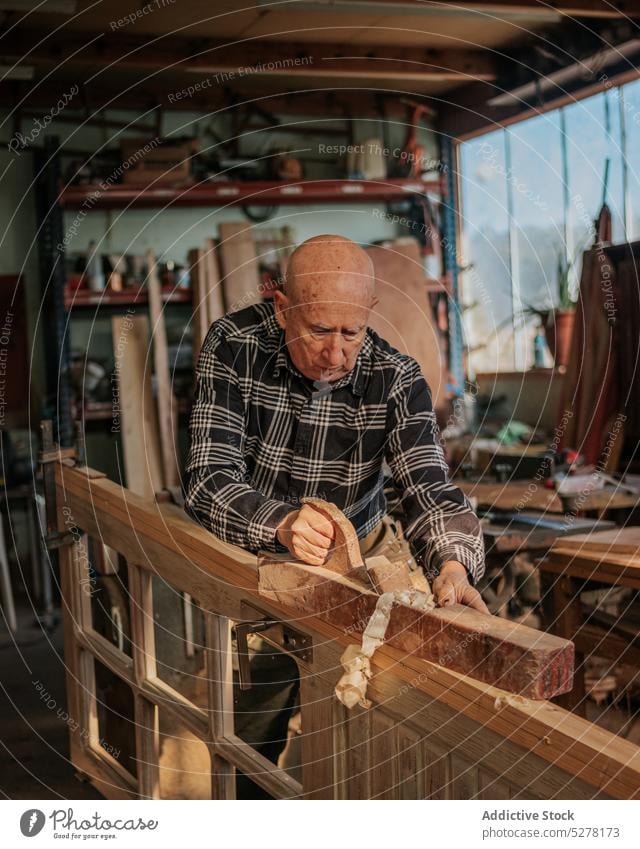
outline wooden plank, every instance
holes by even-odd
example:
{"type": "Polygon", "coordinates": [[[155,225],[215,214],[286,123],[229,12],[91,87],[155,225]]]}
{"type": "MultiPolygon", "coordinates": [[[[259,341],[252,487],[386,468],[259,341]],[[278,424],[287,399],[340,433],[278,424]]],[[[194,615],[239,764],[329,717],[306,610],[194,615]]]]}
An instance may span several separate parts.
{"type": "Polygon", "coordinates": [[[78,557],[78,545],[66,545],[59,549],[59,558],[61,589],[61,606],[63,613],[63,633],[64,663],[67,698],[67,712],[76,721],[68,724],[71,757],[76,758],[87,744],[82,734],[82,729],[79,723],[83,713],[83,703],[87,696],[86,690],[81,690],[77,685],[81,675],[81,661],[79,648],[75,639],[74,624],[80,615],[78,590],[82,574],[82,567],[78,557]]]}
{"type": "Polygon", "coordinates": [[[225,313],[223,298],[223,292],[220,274],[216,240],[209,238],[205,240],[204,257],[204,275],[206,296],[207,312],[207,321],[209,326],[215,321],[223,317],[225,313]]]}
{"type": "Polygon", "coordinates": [[[210,718],[210,737],[214,742],[212,754],[212,798],[217,799],[235,799],[235,769],[219,755],[217,748],[217,740],[223,737],[230,737],[233,733],[234,720],[233,713],[233,681],[230,621],[225,617],[210,613],[205,618],[205,631],[207,676],[209,692],[210,718]]]}
{"type": "Polygon", "coordinates": [[[204,251],[198,247],[189,251],[188,257],[192,292],[192,345],[194,369],[197,365],[202,345],[207,334],[209,325],[208,318],[208,299],[205,280],[204,251]]]}
{"type": "Polygon", "coordinates": [[[553,556],[549,556],[540,561],[541,570],[555,573],[618,586],[625,586],[640,590],[640,571],[635,564],[624,564],[600,561],[584,557],[576,558],[571,554],[559,551],[554,551],[553,556]]]}
{"type": "Polygon", "coordinates": [[[154,368],[156,380],[156,400],[157,404],[164,487],[178,486],[180,478],[178,465],[174,423],[174,412],[175,400],[170,383],[170,370],[165,323],[155,255],[150,250],[147,254],[148,276],[147,284],[153,342],[154,368]]]}
{"type": "Polygon", "coordinates": [[[222,222],[219,226],[219,252],[223,274],[223,285],[224,299],[227,312],[234,312],[260,302],[261,298],[259,291],[259,272],[251,226],[245,222],[222,222]]]}
{"type": "MultiPolygon", "coordinates": [[[[563,575],[556,579],[550,587],[545,586],[545,597],[550,591],[551,603],[549,612],[550,617],[547,621],[547,626],[552,632],[565,639],[572,640],[574,636],[581,627],[583,620],[580,596],[580,583],[575,579],[569,576],[563,575]]],[[[585,683],[584,670],[584,656],[577,650],[575,656],[575,667],[573,687],[566,693],[559,695],[558,702],[565,708],[586,717],[585,683]]]]}
{"type": "Polygon", "coordinates": [[[158,765],[160,758],[160,738],[158,712],[154,704],[139,694],[134,695],[136,752],[139,791],[142,798],[160,799],[160,779],[158,765]]]}
{"type": "Polygon", "coordinates": [[[345,762],[346,766],[345,772],[348,777],[346,784],[347,799],[365,800],[371,798],[371,712],[357,707],[347,715],[345,722],[346,736],[345,762]]]}
{"type": "MultiPolygon", "coordinates": [[[[608,555],[637,555],[640,561],[640,527],[635,526],[631,527],[619,527],[599,532],[573,535],[571,541],[571,549],[575,555],[590,554],[594,552],[599,552],[608,555]]],[[[559,539],[557,547],[566,548],[567,542],[559,539]]]]}
{"type": "Polygon", "coordinates": [[[586,656],[594,655],[612,660],[616,663],[629,665],[640,669],[640,648],[637,643],[637,636],[635,642],[627,637],[620,635],[613,630],[590,622],[586,622],[580,626],[573,638],[576,649],[586,656]]]}
{"type": "MultiPolygon", "coordinates": [[[[448,667],[476,679],[534,699],[550,698],[571,689],[573,666],[573,646],[570,642],[500,618],[486,615],[459,604],[422,612],[403,605],[395,605],[392,611],[385,642],[410,654],[448,667]]],[[[365,590],[357,584],[322,567],[310,567],[295,561],[280,563],[260,558],[258,594],[306,615],[322,615],[326,620],[353,635],[361,634],[374,611],[378,598],[375,593],[365,590]]]]}
{"type": "Polygon", "coordinates": [[[423,737],[406,723],[398,725],[398,760],[397,764],[398,774],[397,798],[404,800],[415,800],[424,798],[425,765],[423,755],[423,737]]]}
{"type": "Polygon", "coordinates": [[[396,756],[398,749],[398,722],[391,716],[383,711],[381,707],[375,707],[371,713],[371,738],[370,742],[371,752],[371,799],[398,799],[398,779],[397,768],[398,760],[396,756]]]}
{"type": "Polygon", "coordinates": [[[451,780],[450,776],[451,768],[449,756],[443,751],[436,748],[431,744],[425,744],[424,749],[424,758],[426,763],[425,776],[425,799],[432,799],[445,800],[451,798],[451,780]]]}
{"type": "Polygon", "coordinates": [[[369,321],[370,326],[394,348],[413,357],[418,363],[431,390],[434,408],[438,408],[444,401],[446,385],[445,373],[446,369],[441,343],[440,332],[434,320],[428,292],[429,281],[425,274],[418,241],[408,237],[366,249],[375,267],[377,305],[372,309],[369,321]]]}
{"type": "Polygon", "coordinates": [[[155,406],[153,401],[151,383],[151,370],[149,360],[149,334],[147,317],[142,315],[112,316],[112,331],[116,369],[118,378],[122,440],[127,488],[142,496],[150,497],[163,487],[163,481],[159,431],[155,406]]]}
{"type": "Polygon", "coordinates": [[[300,670],[300,702],[303,715],[303,722],[301,730],[301,739],[303,783],[303,798],[308,799],[333,798],[335,785],[334,772],[334,706],[335,700],[332,688],[324,684],[318,677],[300,670]]]}
{"type": "Polygon", "coordinates": [[[479,769],[478,774],[478,781],[479,787],[478,798],[486,800],[509,800],[511,797],[510,787],[497,776],[483,769],[479,769]]]}
{"type": "Polygon", "coordinates": [[[458,753],[452,753],[450,756],[451,778],[451,798],[465,800],[478,798],[479,794],[479,781],[477,764],[471,762],[458,753]]]}
{"type": "Polygon", "coordinates": [[[519,509],[539,510],[552,513],[564,513],[562,502],[557,493],[542,486],[538,482],[530,481],[498,483],[483,481],[476,481],[456,480],[455,482],[467,496],[475,498],[479,507],[483,507],[509,511],[515,511],[519,509]]]}

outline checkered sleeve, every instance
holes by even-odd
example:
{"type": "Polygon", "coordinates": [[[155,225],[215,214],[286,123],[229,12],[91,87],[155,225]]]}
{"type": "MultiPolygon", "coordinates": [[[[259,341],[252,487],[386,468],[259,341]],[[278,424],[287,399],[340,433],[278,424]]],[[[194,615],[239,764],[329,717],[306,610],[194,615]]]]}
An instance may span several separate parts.
{"type": "Polygon", "coordinates": [[[247,354],[235,354],[231,345],[213,325],[208,334],[200,354],[196,374],[196,394],[190,420],[190,447],[186,469],[188,480],[185,502],[185,511],[204,527],[223,540],[251,551],[260,549],[277,550],[275,531],[278,524],[292,510],[289,504],[265,496],[251,486],[244,457],[245,431],[244,405],[237,368],[242,365],[238,358],[247,354]]]}
{"type": "Polygon", "coordinates": [[[422,564],[430,581],[438,575],[441,567],[447,560],[457,560],[466,567],[472,585],[484,574],[484,545],[480,523],[465,495],[448,480],[448,469],[441,444],[429,388],[416,362],[407,357],[407,366],[401,370],[390,391],[386,457],[396,486],[401,496],[407,524],[405,532],[417,561],[422,564]]]}

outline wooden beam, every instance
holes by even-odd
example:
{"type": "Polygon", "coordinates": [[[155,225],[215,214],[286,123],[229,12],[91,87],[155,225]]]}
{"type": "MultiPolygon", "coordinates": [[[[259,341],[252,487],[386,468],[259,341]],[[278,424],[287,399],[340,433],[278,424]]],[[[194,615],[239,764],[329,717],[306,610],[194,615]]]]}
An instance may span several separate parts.
{"type": "MultiPolygon", "coordinates": [[[[334,79],[393,79],[409,81],[472,79],[492,80],[495,76],[495,65],[490,53],[480,50],[448,48],[403,48],[395,46],[366,46],[346,43],[284,43],[248,38],[233,42],[210,39],[188,39],[164,36],[154,38],[104,34],[98,41],[92,33],[53,34],[42,31],[25,31],[16,35],[11,44],[12,53],[33,65],[60,68],[89,67],[93,70],[110,68],[172,71],[206,75],[204,80],[193,79],[193,84],[206,88],[229,84],[254,77],[285,77],[288,81],[310,77],[334,79]]],[[[176,84],[173,94],[177,100],[184,99],[181,85],[176,84]]]]}
{"type": "Polygon", "coordinates": [[[626,555],[603,555],[596,552],[592,556],[582,551],[578,555],[569,546],[570,538],[559,541],[563,543],[565,547],[554,547],[550,553],[540,562],[540,569],[565,576],[570,576],[620,586],[625,586],[640,590],[640,561],[637,557],[626,555]]]}
{"type": "MultiPolygon", "coordinates": [[[[422,612],[401,604],[392,609],[385,643],[415,656],[441,665],[484,682],[532,699],[546,699],[571,690],[572,684],[574,651],[572,642],[496,617],[482,614],[459,604],[422,612]]],[[[297,614],[320,616],[353,637],[361,635],[374,612],[379,596],[347,578],[322,567],[313,567],[294,561],[278,562],[264,558],[259,560],[259,595],[285,605],[297,614]]]]}
{"type": "Polygon", "coordinates": [[[178,486],[180,482],[174,425],[176,412],[175,403],[170,381],[170,371],[166,331],[162,303],[160,282],[158,277],[156,259],[152,251],[147,252],[148,275],[147,285],[153,343],[154,367],[156,382],[156,394],[164,488],[178,486]]]}
{"type": "Polygon", "coordinates": [[[215,321],[224,316],[224,309],[222,285],[220,278],[219,259],[217,251],[217,242],[212,238],[205,239],[204,258],[204,270],[205,290],[207,309],[207,321],[209,326],[215,321]]]}
{"type": "Polygon", "coordinates": [[[389,15],[393,14],[393,5],[398,5],[403,7],[415,6],[416,14],[432,13],[434,17],[455,13],[461,14],[477,12],[492,13],[498,16],[502,13],[507,17],[511,15],[527,16],[527,12],[533,16],[553,17],[560,15],[591,18],[616,18],[637,15],[639,11],[630,0],[566,0],[550,0],[546,2],[539,0],[449,0],[445,3],[439,0],[385,0],[385,4],[389,6],[389,15]]]}
{"type": "Polygon", "coordinates": [[[119,416],[121,423],[120,429],[124,454],[124,463],[128,489],[142,496],[153,497],[154,493],[163,488],[162,464],[157,416],[152,394],[148,320],[146,315],[124,315],[112,317],[112,333],[119,392],[119,416]]]}
{"type": "MultiPolygon", "coordinates": [[[[584,554],[591,557],[596,553],[601,553],[603,561],[619,555],[635,555],[640,567],[640,526],[630,526],[626,527],[619,527],[594,533],[576,534],[572,536],[569,552],[577,556],[584,554]]],[[[558,541],[555,548],[563,549],[563,545],[558,541]]],[[[567,545],[565,540],[564,546],[566,550],[567,545]]]]}
{"type": "MultiPolygon", "coordinates": [[[[421,611],[398,604],[394,609],[387,633],[387,642],[425,659],[448,666],[478,679],[533,698],[550,698],[571,689],[573,665],[573,647],[571,643],[459,605],[421,611]]],[[[344,627],[348,633],[363,633],[379,598],[364,566],[354,526],[335,505],[319,499],[309,498],[303,502],[323,514],[334,527],[334,545],[323,567],[311,567],[301,562],[268,554],[259,557],[259,593],[306,614],[326,615],[331,623],[344,627]]],[[[408,576],[393,575],[392,565],[385,557],[378,557],[372,565],[373,580],[384,590],[412,588],[408,576]],[[386,568],[381,568],[381,561],[386,561],[386,568]]]]}
{"type": "MultiPolygon", "coordinates": [[[[93,114],[109,109],[140,111],[151,110],[161,105],[164,111],[198,111],[208,115],[217,112],[231,113],[255,102],[281,115],[317,116],[323,121],[331,114],[331,120],[370,117],[380,118],[380,102],[384,102],[384,111],[387,118],[400,118],[406,122],[406,108],[394,92],[340,89],[328,81],[325,88],[314,86],[314,91],[302,90],[287,90],[282,84],[278,84],[278,91],[272,93],[250,85],[244,88],[235,100],[233,96],[233,86],[218,86],[197,91],[191,98],[169,101],[166,87],[150,75],[143,80],[124,83],[119,87],[91,81],[92,108],[93,114]]],[[[52,103],[57,103],[73,83],[69,81],[55,80],[24,87],[18,94],[11,82],[0,82],[0,104],[15,109],[16,103],[35,108],[41,107],[43,116],[49,113],[52,103]]],[[[76,125],[83,125],[86,116],[84,112],[75,118],[76,125]]],[[[70,103],[64,115],[70,118],[74,107],[70,103]]],[[[318,137],[323,135],[322,127],[316,129],[318,137]]],[[[345,130],[344,139],[349,138],[345,130]]]]}
{"type": "Polygon", "coordinates": [[[203,250],[199,248],[189,250],[188,257],[192,294],[192,352],[194,371],[197,365],[201,349],[209,328],[208,317],[208,299],[206,285],[204,254],[203,250]]]}

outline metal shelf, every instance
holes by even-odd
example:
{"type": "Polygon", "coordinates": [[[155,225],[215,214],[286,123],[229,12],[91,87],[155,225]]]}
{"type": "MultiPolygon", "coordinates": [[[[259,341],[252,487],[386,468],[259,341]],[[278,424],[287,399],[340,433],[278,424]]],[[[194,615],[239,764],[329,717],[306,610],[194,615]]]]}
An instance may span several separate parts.
{"type": "MultiPolygon", "coordinates": [[[[111,291],[107,289],[100,291],[85,289],[78,289],[72,292],[65,290],[64,302],[65,310],[99,307],[117,307],[131,305],[144,305],[148,303],[148,293],[146,287],[141,286],[137,288],[126,288],[120,291],[111,291]]],[[[192,303],[192,294],[191,289],[177,288],[162,291],[161,298],[164,303],[187,304],[192,303]]]]}
{"type": "Polygon", "coordinates": [[[409,195],[429,192],[442,193],[444,184],[439,180],[424,180],[415,178],[379,180],[322,180],[291,182],[285,181],[251,181],[199,183],[179,188],[158,186],[112,185],[103,189],[98,185],[71,186],[62,190],[58,198],[59,204],[66,209],[102,210],[127,207],[142,208],[174,206],[178,207],[240,205],[265,205],[302,204],[330,202],[366,203],[376,200],[386,202],[400,199],[409,195]]]}

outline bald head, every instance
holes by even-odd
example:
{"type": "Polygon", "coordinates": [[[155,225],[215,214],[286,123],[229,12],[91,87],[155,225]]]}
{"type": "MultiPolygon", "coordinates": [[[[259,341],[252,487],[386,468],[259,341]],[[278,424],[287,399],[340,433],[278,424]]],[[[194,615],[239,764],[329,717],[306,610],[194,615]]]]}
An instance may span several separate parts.
{"type": "Polygon", "coordinates": [[[277,320],[285,332],[285,340],[291,359],[300,372],[310,379],[331,382],[336,381],[352,369],[365,337],[370,310],[375,304],[373,263],[365,251],[349,239],[336,235],[322,235],[311,238],[299,246],[289,259],[284,292],[274,292],[274,304],[277,320]]]}
{"type": "Polygon", "coordinates": [[[370,304],[374,293],[374,272],[372,260],[361,247],[349,239],[338,235],[326,234],[313,237],[301,244],[290,257],[287,268],[285,288],[286,294],[292,303],[300,304],[325,300],[333,300],[341,296],[356,303],[370,304]]]}

